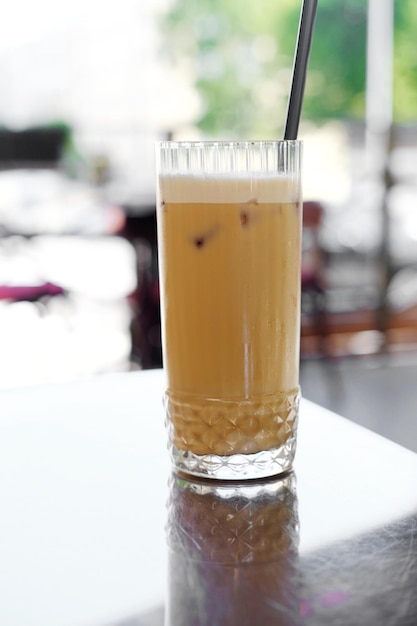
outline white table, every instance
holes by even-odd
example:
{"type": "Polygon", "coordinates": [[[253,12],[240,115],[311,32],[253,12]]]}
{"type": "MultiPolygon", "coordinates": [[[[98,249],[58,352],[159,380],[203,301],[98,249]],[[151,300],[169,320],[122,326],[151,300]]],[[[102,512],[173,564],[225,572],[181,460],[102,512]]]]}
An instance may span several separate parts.
{"type": "MultiPolygon", "coordinates": [[[[166,549],[164,533],[168,478],[170,474],[161,397],[164,383],[162,370],[109,375],[61,384],[0,392],[0,626],[97,626],[150,624],[152,614],[161,618],[166,588],[166,549]]],[[[331,550],[360,536],[374,536],[383,527],[396,527],[404,520],[417,520],[417,455],[310,402],[302,400],[298,448],[295,467],[300,521],[300,555],[306,563],[314,563],[314,555],[331,550]]],[[[417,544],[409,545],[408,569],[402,569],[406,588],[410,583],[407,577],[413,575],[417,581],[417,544]]]]}

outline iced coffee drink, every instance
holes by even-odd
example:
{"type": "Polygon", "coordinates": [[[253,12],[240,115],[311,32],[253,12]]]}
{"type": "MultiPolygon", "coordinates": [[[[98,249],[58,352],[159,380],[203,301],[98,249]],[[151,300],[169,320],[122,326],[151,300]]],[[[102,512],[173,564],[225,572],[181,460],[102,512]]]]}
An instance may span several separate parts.
{"type": "Polygon", "coordinates": [[[260,160],[249,167],[217,168],[207,161],[189,172],[178,161],[176,170],[161,166],[159,179],[158,225],[164,366],[167,374],[166,410],[173,461],[179,468],[197,475],[212,475],[213,471],[221,478],[258,477],[280,472],[290,467],[294,450],[299,395],[298,378],[300,305],[301,193],[299,171],[290,171],[276,162],[265,168],[261,158],[273,160],[269,152],[278,144],[248,144],[247,149],[261,149],[260,160]]]}

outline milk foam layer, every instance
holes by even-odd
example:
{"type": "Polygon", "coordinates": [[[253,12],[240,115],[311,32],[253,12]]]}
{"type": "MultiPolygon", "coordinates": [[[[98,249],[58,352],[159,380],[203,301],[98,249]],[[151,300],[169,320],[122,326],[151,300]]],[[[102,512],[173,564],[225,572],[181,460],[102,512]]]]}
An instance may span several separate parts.
{"type": "Polygon", "coordinates": [[[301,196],[301,180],[297,177],[282,176],[274,174],[267,175],[228,175],[222,176],[214,175],[210,176],[170,175],[161,175],[159,181],[161,202],[186,204],[191,203],[243,203],[254,200],[259,203],[282,203],[297,202],[301,196]]]}

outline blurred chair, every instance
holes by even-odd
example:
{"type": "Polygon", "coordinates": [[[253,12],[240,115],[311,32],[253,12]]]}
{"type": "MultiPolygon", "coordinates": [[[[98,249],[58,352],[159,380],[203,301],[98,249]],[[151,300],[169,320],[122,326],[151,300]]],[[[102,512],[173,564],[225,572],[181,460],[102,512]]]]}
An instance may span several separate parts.
{"type": "Polygon", "coordinates": [[[318,349],[322,356],[326,356],[326,337],[329,333],[326,296],[326,279],[325,275],[326,261],[326,255],[320,243],[320,231],[322,224],[324,210],[322,204],[316,201],[306,201],[303,205],[303,248],[301,281],[302,303],[302,313],[311,319],[311,331],[317,339],[318,349]]]}
{"type": "Polygon", "coordinates": [[[70,129],[64,125],[37,127],[19,130],[0,128],[0,169],[5,169],[28,168],[40,167],[44,168],[49,167],[56,168],[62,157],[65,145],[68,141],[71,134],[70,129]]]}
{"type": "Polygon", "coordinates": [[[156,241],[154,245],[144,238],[134,238],[133,243],[136,253],[137,286],[130,298],[133,315],[131,323],[132,347],[131,359],[133,363],[143,369],[150,369],[162,367],[161,327],[160,308],[159,280],[158,275],[156,241]]]}

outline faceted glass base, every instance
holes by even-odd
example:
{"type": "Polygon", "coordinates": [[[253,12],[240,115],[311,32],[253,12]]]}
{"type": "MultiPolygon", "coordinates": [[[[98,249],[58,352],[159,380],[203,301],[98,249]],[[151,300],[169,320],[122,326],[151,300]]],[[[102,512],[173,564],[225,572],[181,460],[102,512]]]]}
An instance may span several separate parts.
{"type": "Polygon", "coordinates": [[[173,463],[177,470],[194,476],[224,480],[258,479],[278,475],[291,469],[296,449],[296,437],[294,433],[282,446],[273,449],[250,454],[238,454],[223,456],[213,454],[197,455],[189,451],[178,450],[173,445],[170,451],[173,463]]]}
{"type": "Polygon", "coordinates": [[[278,475],[291,469],[295,453],[300,389],[297,387],[286,392],[240,400],[206,399],[167,391],[165,395],[166,423],[168,434],[168,445],[173,463],[177,470],[199,477],[214,478],[225,480],[256,479],[278,475]]]}

